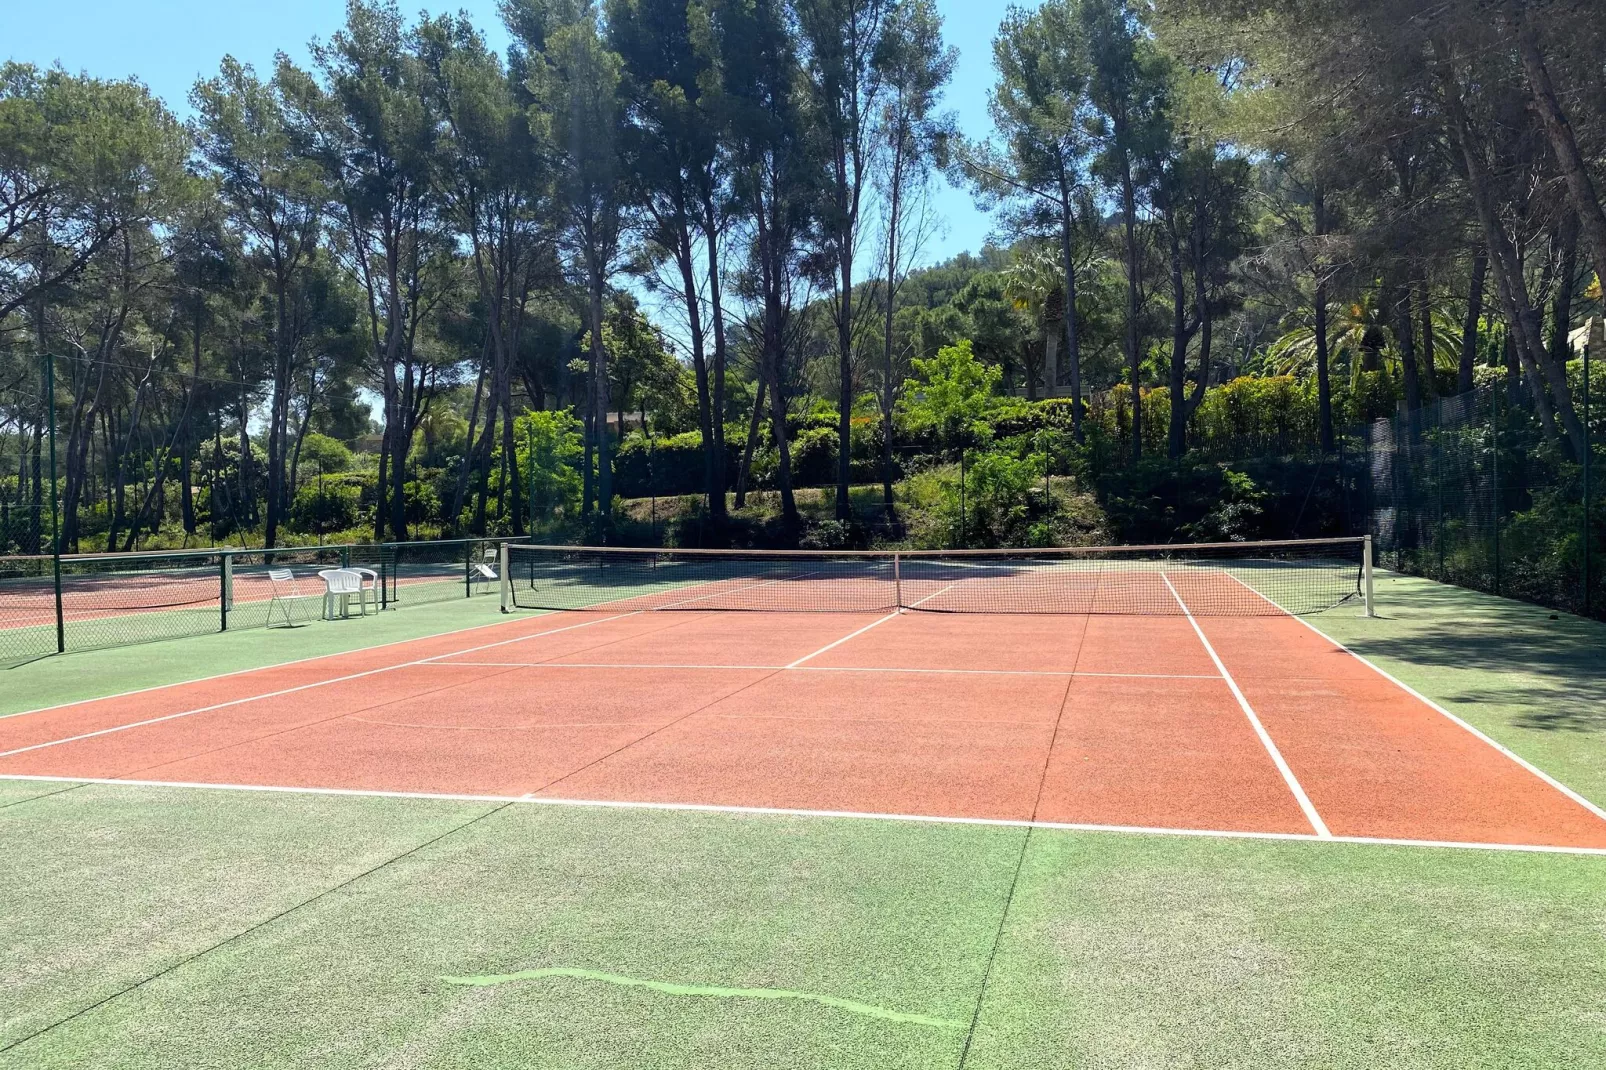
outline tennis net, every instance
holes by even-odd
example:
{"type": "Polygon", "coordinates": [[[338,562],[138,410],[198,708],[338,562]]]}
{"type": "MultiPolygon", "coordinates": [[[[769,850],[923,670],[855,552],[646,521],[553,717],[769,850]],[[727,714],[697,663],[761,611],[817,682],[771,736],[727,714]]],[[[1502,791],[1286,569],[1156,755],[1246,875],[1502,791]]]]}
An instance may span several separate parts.
{"type": "Polygon", "coordinates": [[[662,550],[508,545],[504,607],[547,610],[661,611],[888,612],[897,609],[935,612],[1242,616],[1310,614],[1352,601],[1368,602],[1369,544],[1365,538],[1273,542],[1016,550],[879,552],[662,550]]]}

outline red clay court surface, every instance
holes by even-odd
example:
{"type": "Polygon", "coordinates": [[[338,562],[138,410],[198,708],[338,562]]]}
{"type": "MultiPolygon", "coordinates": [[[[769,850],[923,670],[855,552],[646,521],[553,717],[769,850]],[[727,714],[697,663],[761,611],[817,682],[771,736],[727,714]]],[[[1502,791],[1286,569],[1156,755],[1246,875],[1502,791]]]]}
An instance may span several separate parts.
{"type": "Polygon", "coordinates": [[[1198,833],[1359,839],[1606,851],[1606,814],[1293,617],[1253,617],[610,612],[598,610],[529,617],[463,632],[0,718],[0,776],[480,796],[490,798],[773,809],[1198,833]]]}

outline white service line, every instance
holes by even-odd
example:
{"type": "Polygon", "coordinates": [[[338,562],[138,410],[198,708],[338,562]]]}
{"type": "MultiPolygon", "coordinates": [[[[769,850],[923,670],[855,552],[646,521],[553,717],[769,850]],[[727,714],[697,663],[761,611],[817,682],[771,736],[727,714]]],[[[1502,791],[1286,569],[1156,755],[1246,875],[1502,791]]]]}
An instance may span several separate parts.
{"type": "MultiPolygon", "coordinates": [[[[454,654],[447,653],[308,683],[276,691],[258,694],[192,709],[0,752],[1,758],[88,739],[262,700],[280,697],[319,687],[340,683],[401,669],[426,665],[454,654]]],[[[636,615],[632,613],[625,613],[473,647],[454,653],[469,653],[494,648],[636,615]]]]}
{"type": "Polygon", "coordinates": [[[1318,837],[1328,839],[1332,835],[1301,785],[1238,685],[1227,669],[1184,601],[1163,570],[1160,575],[1175,599],[1250,723],[1318,837]]]}
{"type": "Polygon", "coordinates": [[[1178,828],[897,813],[822,810],[691,803],[585,799],[548,796],[413,792],[292,786],[6,774],[0,780],[88,785],[367,798],[497,804],[517,803],[560,807],[707,813],[752,816],[800,817],[1044,829],[1059,831],[1240,840],[1411,847],[1580,855],[1606,857],[1606,848],[1532,844],[1429,840],[1261,831],[1178,828]]]}
{"type": "MultiPolygon", "coordinates": [[[[1075,670],[1009,670],[855,666],[823,666],[801,665],[794,671],[828,673],[869,673],[996,676],[1089,677],[1127,679],[1160,679],[1219,680],[1216,674],[1113,673],[1075,670]]],[[[711,670],[775,671],[791,668],[784,665],[635,663],[513,662],[469,661],[440,661],[425,664],[495,668],[666,670],[706,671],[711,670]]]]}
{"type": "Polygon", "coordinates": [[[1234,580],[1279,610],[1279,614],[1294,620],[1446,718],[1590,812],[1597,817],[1606,820],[1606,810],[1517,754],[1482,731],[1363,656],[1358,654],[1302,617],[1288,613],[1261,592],[1234,576],[1234,580]]]}

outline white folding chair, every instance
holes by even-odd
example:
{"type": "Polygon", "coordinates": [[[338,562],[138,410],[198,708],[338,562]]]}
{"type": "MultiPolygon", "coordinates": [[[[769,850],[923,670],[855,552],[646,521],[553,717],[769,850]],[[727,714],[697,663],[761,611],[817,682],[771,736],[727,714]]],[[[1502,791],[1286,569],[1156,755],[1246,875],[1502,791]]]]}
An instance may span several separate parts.
{"type": "Polygon", "coordinates": [[[359,603],[362,613],[366,615],[367,600],[372,597],[375,612],[378,613],[380,607],[378,585],[379,578],[377,572],[368,568],[355,566],[348,566],[346,570],[357,574],[361,581],[361,593],[359,597],[359,603]]]}
{"type": "Polygon", "coordinates": [[[349,603],[352,596],[357,595],[360,604],[362,597],[362,578],[354,571],[347,569],[326,569],[317,573],[325,584],[324,603],[324,620],[332,619],[335,606],[338,602],[340,616],[344,618],[349,616],[349,603]]]}
{"type": "Polygon", "coordinates": [[[484,552],[484,561],[473,564],[471,571],[471,580],[482,587],[486,584],[495,584],[499,582],[499,576],[496,568],[499,552],[496,547],[488,547],[484,552]]]}
{"type": "MultiPolygon", "coordinates": [[[[270,568],[267,572],[271,587],[271,596],[266,623],[270,628],[274,622],[274,611],[276,606],[284,618],[284,624],[288,627],[296,627],[297,622],[291,608],[305,605],[310,596],[301,593],[293,573],[290,569],[270,568]]],[[[306,623],[310,619],[310,612],[304,612],[302,623],[306,623]]]]}

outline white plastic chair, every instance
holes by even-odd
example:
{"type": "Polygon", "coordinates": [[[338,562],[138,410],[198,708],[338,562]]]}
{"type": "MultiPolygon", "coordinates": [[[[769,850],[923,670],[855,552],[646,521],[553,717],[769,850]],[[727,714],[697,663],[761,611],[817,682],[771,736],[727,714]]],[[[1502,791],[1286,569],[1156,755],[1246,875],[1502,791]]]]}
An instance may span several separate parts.
{"type": "MultiPolygon", "coordinates": [[[[338,598],[339,611],[342,618],[349,616],[349,603],[352,595],[356,595],[362,606],[362,577],[354,571],[347,569],[322,569],[318,574],[325,584],[324,605],[324,619],[332,619],[335,604],[338,598]]],[[[366,609],[364,605],[362,614],[366,616],[366,609]]]]}
{"type": "MultiPolygon", "coordinates": [[[[293,573],[290,569],[269,568],[267,572],[272,592],[266,622],[269,627],[273,626],[275,606],[283,614],[285,627],[297,627],[297,622],[294,615],[291,611],[293,607],[304,605],[310,597],[300,591],[293,573]]],[[[303,623],[310,619],[310,613],[303,613],[303,623]]]]}
{"type": "Polygon", "coordinates": [[[380,607],[378,586],[379,578],[378,573],[368,568],[355,566],[348,566],[346,570],[357,574],[361,581],[361,593],[358,600],[365,616],[367,601],[371,596],[376,614],[379,612],[380,607]]]}
{"type": "Polygon", "coordinates": [[[471,580],[482,587],[487,584],[494,584],[499,582],[499,577],[496,567],[498,561],[499,551],[495,546],[485,549],[482,562],[473,564],[471,571],[471,580]]]}

